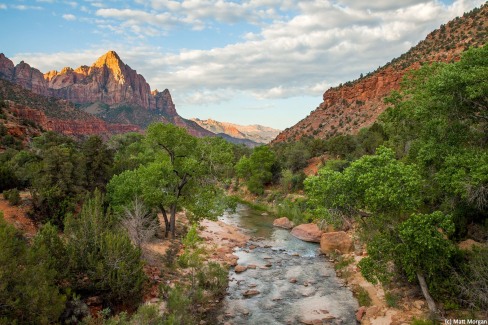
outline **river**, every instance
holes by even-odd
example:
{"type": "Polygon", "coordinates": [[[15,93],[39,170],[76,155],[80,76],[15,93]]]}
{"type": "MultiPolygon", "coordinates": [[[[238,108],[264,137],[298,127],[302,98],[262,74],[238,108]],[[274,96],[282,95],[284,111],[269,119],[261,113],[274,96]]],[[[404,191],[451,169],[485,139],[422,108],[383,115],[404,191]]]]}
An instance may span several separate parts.
{"type": "Polygon", "coordinates": [[[336,275],[332,264],[320,253],[318,244],[305,242],[291,236],[289,231],[271,226],[274,218],[240,204],[236,212],[224,214],[220,220],[238,227],[252,236],[251,241],[244,247],[236,250],[235,254],[239,257],[238,264],[249,267],[245,272],[236,273],[232,267],[229,273],[229,288],[218,317],[219,324],[244,324],[248,325],[289,324],[356,324],[355,312],[359,306],[351,292],[336,275]]]}

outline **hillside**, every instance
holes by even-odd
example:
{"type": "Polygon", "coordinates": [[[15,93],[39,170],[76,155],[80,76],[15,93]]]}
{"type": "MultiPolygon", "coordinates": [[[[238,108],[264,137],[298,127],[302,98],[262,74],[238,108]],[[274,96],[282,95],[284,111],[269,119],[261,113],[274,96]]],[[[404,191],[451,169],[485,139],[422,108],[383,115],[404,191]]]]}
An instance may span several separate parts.
{"type": "Polygon", "coordinates": [[[275,138],[279,134],[280,130],[260,125],[240,125],[226,122],[222,122],[211,119],[203,120],[197,119],[199,118],[190,119],[198,124],[207,130],[217,134],[222,133],[237,139],[248,139],[256,143],[264,144],[269,142],[275,138]]]}
{"type": "MultiPolygon", "coordinates": [[[[98,59],[90,66],[83,65],[75,69],[66,67],[59,71],[51,71],[44,74],[23,61],[16,65],[3,54],[0,54],[0,78],[21,86],[25,89],[42,96],[63,99],[74,104],[79,108],[109,123],[130,124],[143,128],[153,122],[160,121],[166,123],[171,123],[186,128],[190,134],[197,136],[212,136],[214,133],[209,132],[193,122],[187,120],[178,115],[168,88],[161,92],[157,90],[151,91],[150,87],[144,77],[124,63],[114,51],[109,51],[98,59]]],[[[70,110],[70,119],[76,120],[77,116],[70,110]]],[[[73,129],[66,132],[77,134],[77,130],[73,129]]],[[[96,133],[105,133],[103,127],[96,133]]],[[[96,129],[96,122],[93,126],[86,126],[96,129]]]]}
{"type": "Polygon", "coordinates": [[[141,130],[138,126],[131,124],[126,124],[108,123],[101,119],[88,113],[82,111],[75,108],[75,105],[68,101],[40,95],[34,93],[10,82],[0,79],[0,99],[2,110],[0,116],[0,124],[5,134],[2,134],[2,143],[0,143],[0,150],[6,141],[20,144],[27,142],[34,136],[38,136],[44,131],[53,131],[67,135],[75,135],[79,136],[96,134],[106,136],[113,134],[129,132],[137,132],[141,130]],[[6,135],[11,140],[5,140],[6,135]]]}
{"type": "Polygon", "coordinates": [[[326,91],[323,95],[323,102],[309,115],[292,127],[288,128],[279,134],[272,143],[276,143],[297,140],[305,136],[325,139],[340,134],[355,134],[362,128],[370,126],[387,107],[383,99],[393,90],[398,90],[403,77],[407,71],[418,68],[423,64],[431,62],[450,62],[458,60],[461,53],[470,47],[479,47],[487,43],[488,37],[488,5],[485,5],[451,21],[432,32],[422,41],[406,53],[374,71],[354,81],[345,83],[326,91]]]}

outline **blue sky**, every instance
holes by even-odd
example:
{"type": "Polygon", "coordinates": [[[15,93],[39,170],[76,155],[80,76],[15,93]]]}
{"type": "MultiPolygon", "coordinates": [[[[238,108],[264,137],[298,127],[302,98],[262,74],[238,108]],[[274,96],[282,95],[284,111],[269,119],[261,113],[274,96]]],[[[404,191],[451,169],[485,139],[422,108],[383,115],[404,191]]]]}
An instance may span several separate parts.
{"type": "Polygon", "coordinates": [[[322,95],[327,89],[372,71],[408,50],[441,24],[482,4],[484,0],[428,1],[418,0],[378,0],[373,2],[358,0],[279,0],[245,0],[239,1],[217,0],[134,0],[130,1],[110,0],[0,0],[0,50],[16,64],[22,60],[44,72],[83,65],[90,65],[108,50],[115,50],[123,61],[144,76],[153,89],[169,89],[179,113],[184,117],[210,118],[241,124],[260,124],[283,129],[293,125],[306,116],[322,102],[322,95]]]}

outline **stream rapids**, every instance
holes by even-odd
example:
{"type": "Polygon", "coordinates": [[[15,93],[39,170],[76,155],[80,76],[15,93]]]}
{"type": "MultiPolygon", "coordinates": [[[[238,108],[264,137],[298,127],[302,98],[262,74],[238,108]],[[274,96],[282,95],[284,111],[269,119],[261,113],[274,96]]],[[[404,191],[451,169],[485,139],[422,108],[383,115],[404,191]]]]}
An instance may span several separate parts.
{"type": "Polygon", "coordinates": [[[287,324],[356,324],[355,312],[358,308],[358,304],[351,291],[344,284],[342,280],[336,277],[333,265],[320,252],[318,244],[305,242],[293,237],[288,230],[272,227],[273,217],[240,204],[235,213],[226,213],[218,219],[233,225],[253,236],[246,246],[235,250],[235,255],[239,256],[238,265],[248,266],[246,271],[237,274],[233,267],[229,272],[229,287],[221,308],[218,313],[217,320],[219,324],[250,325],[287,324]]]}

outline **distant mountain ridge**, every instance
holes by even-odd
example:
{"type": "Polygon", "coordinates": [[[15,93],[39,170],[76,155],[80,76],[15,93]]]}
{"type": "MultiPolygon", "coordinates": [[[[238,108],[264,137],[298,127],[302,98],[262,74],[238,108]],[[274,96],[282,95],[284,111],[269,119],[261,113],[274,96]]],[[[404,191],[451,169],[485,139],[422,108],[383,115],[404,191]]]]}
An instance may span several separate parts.
{"type": "Polygon", "coordinates": [[[362,128],[370,126],[387,107],[383,99],[393,90],[398,90],[403,77],[407,71],[419,68],[422,64],[432,62],[451,62],[459,59],[462,52],[472,46],[477,47],[485,45],[488,40],[488,3],[451,21],[432,32],[424,40],[404,54],[373,72],[356,80],[329,89],[323,95],[323,102],[306,117],[293,126],[284,130],[271,143],[295,141],[305,136],[326,139],[339,134],[355,134],[362,128]]]}
{"type": "Polygon", "coordinates": [[[193,118],[189,119],[195,122],[205,129],[214,133],[220,134],[222,133],[237,139],[247,139],[260,144],[264,144],[268,143],[276,137],[281,131],[270,127],[259,125],[242,125],[225,122],[222,122],[211,119],[202,120],[197,118],[193,118]]]}
{"type": "Polygon", "coordinates": [[[213,136],[214,134],[202,128],[197,124],[178,115],[168,88],[161,92],[156,90],[152,91],[143,76],[122,62],[119,56],[112,50],[97,59],[90,67],[85,65],[75,69],[67,67],[58,72],[53,70],[44,74],[23,61],[14,66],[13,62],[0,53],[0,78],[19,85],[39,95],[64,99],[76,104],[82,109],[95,109],[91,113],[110,123],[131,124],[135,127],[144,128],[151,122],[159,121],[174,124],[186,128],[190,134],[197,136],[213,136]]]}

